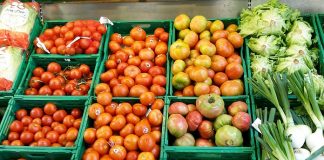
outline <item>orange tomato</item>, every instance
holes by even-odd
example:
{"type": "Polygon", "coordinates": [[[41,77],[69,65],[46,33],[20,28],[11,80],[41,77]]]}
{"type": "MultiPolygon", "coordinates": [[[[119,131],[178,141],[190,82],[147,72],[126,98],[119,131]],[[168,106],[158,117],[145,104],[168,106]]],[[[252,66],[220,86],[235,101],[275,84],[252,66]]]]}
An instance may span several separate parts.
{"type": "Polygon", "coordinates": [[[154,139],[156,143],[159,143],[161,140],[161,131],[159,131],[155,130],[150,133],[150,134],[154,139]]]}
{"type": "Polygon", "coordinates": [[[158,126],[162,124],[163,116],[163,115],[160,110],[156,109],[154,109],[149,113],[148,118],[149,123],[153,126],[158,126]]]}
{"type": "Polygon", "coordinates": [[[109,146],[107,140],[103,138],[98,138],[94,143],[92,146],[92,148],[96,151],[101,155],[103,155],[107,154],[109,150],[109,146]]]}
{"type": "Polygon", "coordinates": [[[234,55],[234,48],[232,44],[226,39],[225,38],[221,38],[217,40],[216,43],[216,52],[217,54],[227,58],[228,57],[230,57],[233,53],[234,55]]]}
{"type": "Polygon", "coordinates": [[[86,153],[82,156],[82,160],[99,160],[100,156],[98,152],[96,151],[90,151],[86,153]]]}
{"type": "Polygon", "coordinates": [[[130,113],[132,112],[132,105],[130,103],[126,102],[123,102],[119,104],[116,109],[116,113],[117,115],[121,115],[125,116],[130,113]]]}
{"type": "Polygon", "coordinates": [[[152,151],[153,147],[157,144],[156,143],[153,137],[149,134],[145,134],[141,136],[138,141],[138,146],[141,151],[148,152],[152,151]]]}
{"type": "Polygon", "coordinates": [[[216,72],[223,72],[225,69],[228,63],[226,59],[222,56],[218,55],[214,55],[212,58],[212,60],[211,69],[212,69],[216,72]]]}
{"type": "Polygon", "coordinates": [[[123,144],[128,151],[136,151],[138,148],[138,143],[139,137],[137,135],[133,134],[130,134],[126,136],[124,140],[124,144],[123,144]]]}
{"type": "Polygon", "coordinates": [[[155,100],[155,94],[152,92],[146,92],[140,95],[140,100],[141,104],[145,105],[146,106],[153,104],[155,100]]]}
{"type": "Polygon", "coordinates": [[[140,120],[140,118],[133,113],[129,113],[126,117],[127,123],[132,123],[130,124],[136,125],[140,120]]]}
{"type": "Polygon", "coordinates": [[[89,117],[95,120],[100,114],[104,112],[104,109],[102,105],[98,103],[95,103],[91,105],[88,110],[89,117]]]}
{"type": "Polygon", "coordinates": [[[154,153],[148,152],[141,152],[138,156],[137,160],[155,160],[155,158],[153,154],[154,153]]]}
{"type": "Polygon", "coordinates": [[[237,79],[241,78],[241,77],[243,74],[243,68],[241,64],[237,63],[233,62],[235,63],[231,63],[226,66],[225,73],[228,77],[229,79],[234,80],[232,79],[237,79]]]}
{"type": "Polygon", "coordinates": [[[114,135],[110,137],[108,142],[110,146],[111,145],[112,146],[117,145],[121,145],[122,146],[124,141],[123,137],[114,135]]]}
{"type": "Polygon", "coordinates": [[[133,85],[135,86],[131,87],[129,94],[129,96],[134,97],[141,97],[139,96],[146,92],[148,92],[148,91],[147,87],[146,87],[142,85],[133,85]]]}
{"type": "Polygon", "coordinates": [[[119,135],[125,138],[127,135],[134,133],[134,125],[130,123],[128,124],[124,127],[124,128],[120,130],[119,135]]]}
{"type": "Polygon", "coordinates": [[[134,129],[135,133],[137,136],[141,136],[145,134],[147,134],[151,132],[151,127],[147,119],[144,119],[142,120],[138,123],[136,124],[134,129]]]}
{"type": "Polygon", "coordinates": [[[100,127],[100,128],[96,130],[96,135],[97,139],[102,138],[106,139],[107,140],[111,137],[113,133],[110,127],[108,126],[104,126],[100,127]]]}
{"type": "Polygon", "coordinates": [[[83,135],[84,141],[88,144],[93,144],[96,139],[96,130],[93,128],[87,128],[84,133],[84,137],[83,135]]]}
{"type": "Polygon", "coordinates": [[[142,104],[138,103],[136,103],[135,105],[134,103],[132,110],[135,115],[141,117],[145,115],[147,111],[147,107],[142,104]]]}
{"type": "Polygon", "coordinates": [[[190,85],[186,87],[183,89],[183,96],[194,96],[194,86],[192,85],[190,85]]]}
{"type": "Polygon", "coordinates": [[[124,116],[122,115],[115,115],[117,116],[113,117],[112,122],[111,120],[110,126],[112,130],[117,131],[121,130],[126,124],[126,120],[124,116]]]}
{"type": "Polygon", "coordinates": [[[243,41],[244,41],[242,37],[239,33],[235,32],[231,32],[230,34],[229,32],[228,39],[234,47],[235,48],[239,48],[243,46],[243,41]]]}
{"type": "Polygon", "coordinates": [[[110,92],[104,91],[106,92],[100,92],[97,96],[97,102],[102,105],[105,106],[111,103],[112,99],[112,94],[110,92]]]}
{"type": "Polygon", "coordinates": [[[233,54],[233,55],[227,58],[227,62],[230,63],[235,62],[241,64],[242,64],[242,60],[240,56],[241,55],[235,54],[233,54]]]}
{"type": "Polygon", "coordinates": [[[228,80],[228,79],[227,75],[223,72],[218,72],[218,74],[217,72],[213,78],[214,83],[218,86],[221,86],[224,82],[228,80]]]}
{"type": "Polygon", "coordinates": [[[151,109],[156,109],[160,110],[163,109],[164,105],[164,103],[163,99],[156,99],[151,106],[151,109]]]}
{"type": "Polygon", "coordinates": [[[141,26],[137,26],[133,28],[132,28],[130,32],[130,36],[135,40],[140,41],[144,41],[146,38],[146,34],[145,30],[140,27],[141,26]]]}
{"type": "Polygon", "coordinates": [[[110,113],[103,113],[99,115],[96,119],[94,123],[95,127],[98,128],[102,126],[108,125],[111,121],[112,119],[112,117],[110,113]]]}
{"type": "Polygon", "coordinates": [[[119,145],[115,145],[112,147],[111,148],[109,152],[109,156],[113,159],[118,160],[122,160],[126,158],[127,151],[126,150],[123,146],[119,145]]]}
{"type": "Polygon", "coordinates": [[[139,153],[136,151],[131,151],[129,152],[128,152],[126,156],[126,160],[137,160],[139,153]]]}
{"type": "Polygon", "coordinates": [[[112,102],[112,103],[106,106],[105,108],[105,112],[110,113],[113,117],[116,113],[116,109],[118,105],[116,102],[112,102]]]}

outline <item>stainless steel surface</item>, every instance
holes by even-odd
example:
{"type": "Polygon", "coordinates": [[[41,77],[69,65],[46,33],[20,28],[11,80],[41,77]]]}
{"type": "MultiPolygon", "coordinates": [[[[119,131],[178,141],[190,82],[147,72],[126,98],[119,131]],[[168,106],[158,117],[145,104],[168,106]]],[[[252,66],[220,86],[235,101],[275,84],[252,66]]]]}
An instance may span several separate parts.
{"type": "MultiPolygon", "coordinates": [[[[101,16],[105,16],[113,20],[140,20],[163,19],[172,19],[180,13],[185,13],[191,16],[200,14],[205,16],[208,18],[214,18],[237,17],[243,8],[247,8],[247,4],[248,0],[196,0],[192,1],[186,0],[175,0],[177,1],[167,0],[161,2],[161,0],[146,0],[146,2],[129,2],[119,3],[97,2],[65,2],[46,4],[44,6],[44,15],[45,19],[65,19],[69,20],[82,19],[97,19],[101,16]]],[[[300,10],[304,13],[324,13],[324,0],[281,0],[292,7],[300,10]]],[[[267,0],[252,0],[252,7],[258,4],[265,2],[267,0]]]]}
{"type": "Polygon", "coordinates": [[[139,20],[162,19],[172,19],[176,16],[181,13],[185,13],[191,16],[199,14],[203,15],[209,18],[222,17],[237,17],[240,12],[242,7],[248,6],[245,0],[217,0],[215,1],[192,1],[160,2],[145,2],[123,3],[91,3],[87,2],[79,3],[62,3],[48,4],[44,5],[44,12],[45,18],[50,19],[66,19],[70,20],[79,19],[95,19],[101,16],[106,16],[113,20],[139,20]]]}

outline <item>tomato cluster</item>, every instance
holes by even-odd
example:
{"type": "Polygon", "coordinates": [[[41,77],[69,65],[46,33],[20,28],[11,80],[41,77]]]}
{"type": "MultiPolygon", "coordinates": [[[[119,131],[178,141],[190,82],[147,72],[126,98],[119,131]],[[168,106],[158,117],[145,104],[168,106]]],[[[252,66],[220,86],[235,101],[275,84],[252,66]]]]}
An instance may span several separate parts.
{"type": "Polygon", "coordinates": [[[16,111],[15,115],[16,119],[10,124],[9,128],[9,132],[7,140],[2,141],[2,145],[21,146],[41,146],[45,147],[49,146],[56,147],[70,147],[74,146],[74,143],[77,138],[78,133],[82,119],[82,111],[77,108],[72,109],[70,113],[63,109],[59,109],[55,104],[51,103],[46,103],[43,108],[36,107],[31,109],[29,112],[25,109],[20,109],[16,111]]]}
{"type": "MultiPolygon", "coordinates": [[[[125,36],[123,37],[117,33],[112,34],[110,38],[109,46],[111,53],[105,64],[106,71],[100,75],[101,82],[108,84],[114,97],[124,97],[129,96],[134,97],[138,97],[143,93],[149,91],[153,92],[156,96],[163,96],[166,92],[165,85],[166,87],[166,70],[164,67],[167,60],[167,52],[168,50],[167,43],[169,35],[163,28],[156,28],[153,35],[148,35],[147,37],[145,30],[140,27],[133,27],[130,32],[130,36],[125,36]]],[[[99,88],[104,84],[99,84],[99,88]]]]}
{"type": "MultiPolygon", "coordinates": [[[[94,20],[77,20],[75,21],[66,23],[64,26],[56,26],[52,28],[47,29],[38,37],[45,46],[48,51],[52,54],[72,55],[79,54],[94,54],[98,53],[98,51],[102,37],[106,32],[106,26],[94,20]],[[67,46],[77,37],[83,37],[77,41],[70,46],[67,46]]],[[[46,52],[41,48],[36,45],[37,43],[37,39],[34,40],[34,45],[37,46],[36,51],[37,54],[43,54],[46,52]]]]}
{"type": "Polygon", "coordinates": [[[62,70],[60,63],[52,62],[48,64],[46,72],[42,67],[36,67],[33,71],[33,76],[30,78],[28,86],[30,87],[25,90],[25,95],[47,95],[60,96],[69,95],[76,96],[87,95],[91,85],[92,79],[93,74],[89,66],[85,64],[82,64],[78,66],[69,66],[62,70]]]}
{"type": "MultiPolygon", "coordinates": [[[[226,27],[222,21],[218,20],[213,22],[209,21],[202,16],[195,16],[191,23],[188,16],[187,20],[188,25],[179,29],[178,40],[171,45],[170,50],[170,55],[173,60],[175,60],[172,66],[171,70],[173,74],[172,84],[175,89],[174,95],[179,96],[198,96],[210,93],[216,93],[225,96],[234,96],[243,94],[244,89],[242,80],[240,80],[243,75],[243,71],[242,60],[238,51],[243,46],[243,39],[239,33],[237,33],[237,25],[231,24],[226,27]],[[198,18],[199,19],[206,22],[204,27],[202,23],[196,23],[198,18]],[[204,30],[197,31],[197,26],[198,26],[204,30]],[[190,29],[188,28],[190,22],[190,29]]],[[[175,28],[180,25],[176,22],[182,23],[181,18],[176,18],[175,23],[175,28]]],[[[182,17],[186,15],[178,15],[182,17]]]]}
{"type": "Polygon", "coordinates": [[[115,159],[138,160],[149,160],[158,159],[160,153],[161,129],[163,118],[162,110],[164,106],[164,101],[161,99],[157,99],[150,105],[139,103],[131,104],[127,102],[118,103],[112,102],[108,104],[98,101],[90,106],[88,112],[89,117],[94,121],[93,128],[87,128],[84,133],[84,140],[89,146],[83,154],[83,160],[115,159]]]}

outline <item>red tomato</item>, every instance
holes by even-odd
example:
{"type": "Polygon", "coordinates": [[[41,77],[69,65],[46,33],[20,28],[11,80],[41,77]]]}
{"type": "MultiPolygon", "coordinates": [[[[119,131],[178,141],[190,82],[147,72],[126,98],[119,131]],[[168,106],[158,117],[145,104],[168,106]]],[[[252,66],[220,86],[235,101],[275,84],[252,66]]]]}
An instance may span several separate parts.
{"type": "Polygon", "coordinates": [[[135,79],[135,83],[141,85],[143,85],[147,87],[151,86],[152,82],[152,78],[153,79],[151,75],[147,73],[138,73],[140,74],[136,75],[135,79]]]}
{"type": "Polygon", "coordinates": [[[120,44],[124,43],[123,42],[123,39],[121,35],[122,34],[117,33],[113,33],[110,37],[110,41],[115,41],[120,44]]]}
{"type": "Polygon", "coordinates": [[[168,42],[169,37],[169,33],[165,32],[164,32],[160,34],[159,38],[161,41],[168,42]]]}
{"type": "Polygon", "coordinates": [[[138,27],[134,27],[130,32],[130,36],[133,38],[135,39],[133,40],[140,41],[144,41],[146,37],[146,33],[141,27],[137,26],[138,27]]]}
{"type": "Polygon", "coordinates": [[[148,60],[145,60],[141,62],[140,67],[141,71],[144,72],[148,72],[150,69],[151,68],[155,65],[154,64],[153,62],[148,60]]]}

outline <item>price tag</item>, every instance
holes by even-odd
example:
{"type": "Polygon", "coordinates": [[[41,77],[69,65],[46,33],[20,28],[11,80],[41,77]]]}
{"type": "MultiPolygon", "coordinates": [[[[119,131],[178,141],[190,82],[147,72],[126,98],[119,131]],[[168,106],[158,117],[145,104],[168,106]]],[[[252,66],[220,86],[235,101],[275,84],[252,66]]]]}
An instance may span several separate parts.
{"type": "Polygon", "coordinates": [[[106,17],[102,16],[103,17],[100,17],[99,21],[101,24],[105,24],[114,25],[112,21],[106,17]]]}
{"type": "Polygon", "coordinates": [[[84,37],[78,36],[76,37],[75,38],[75,39],[69,43],[69,44],[65,47],[70,48],[73,44],[74,43],[80,39],[92,39],[89,37],[84,37]]]}
{"type": "Polygon", "coordinates": [[[150,109],[149,107],[146,113],[146,118],[148,116],[151,111],[151,107],[150,109]]]}
{"type": "Polygon", "coordinates": [[[261,131],[260,131],[258,126],[263,123],[261,121],[258,117],[252,124],[253,128],[257,130],[258,132],[262,134],[261,131]]]}
{"type": "Polygon", "coordinates": [[[42,49],[47,53],[50,53],[44,44],[44,42],[43,44],[39,38],[36,38],[37,42],[36,46],[37,44],[37,48],[38,47],[42,49]]]}

